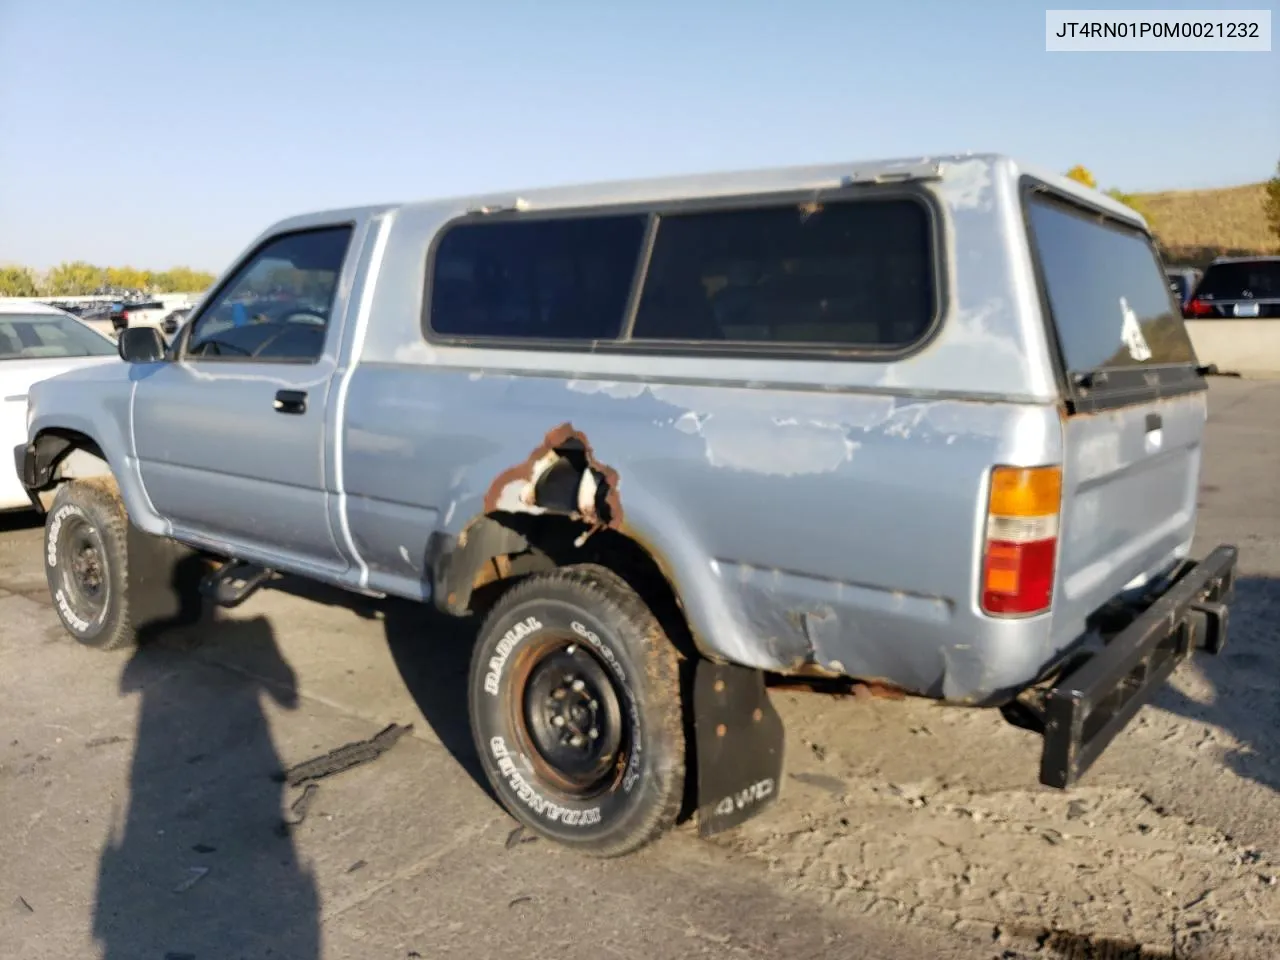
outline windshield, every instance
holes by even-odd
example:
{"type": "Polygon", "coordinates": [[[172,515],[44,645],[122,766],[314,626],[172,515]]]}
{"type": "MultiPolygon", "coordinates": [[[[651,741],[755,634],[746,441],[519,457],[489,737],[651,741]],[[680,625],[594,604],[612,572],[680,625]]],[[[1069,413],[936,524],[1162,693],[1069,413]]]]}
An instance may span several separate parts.
{"type": "Polygon", "coordinates": [[[1034,244],[1039,255],[1045,291],[1068,371],[1080,373],[1106,368],[1195,363],[1195,356],[1179,310],[1171,295],[1169,282],[1148,237],[1138,229],[1121,225],[1040,194],[1030,200],[1029,211],[1034,244]]]}
{"type": "Polygon", "coordinates": [[[47,358],[67,358],[114,355],[117,351],[114,343],[70,317],[57,315],[22,315],[0,314],[0,360],[47,358]]]}
{"type": "Polygon", "coordinates": [[[1280,260],[1260,260],[1218,263],[1209,266],[1196,292],[1196,297],[1208,300],[1264,299],[1280,298],[1280,260]]]}

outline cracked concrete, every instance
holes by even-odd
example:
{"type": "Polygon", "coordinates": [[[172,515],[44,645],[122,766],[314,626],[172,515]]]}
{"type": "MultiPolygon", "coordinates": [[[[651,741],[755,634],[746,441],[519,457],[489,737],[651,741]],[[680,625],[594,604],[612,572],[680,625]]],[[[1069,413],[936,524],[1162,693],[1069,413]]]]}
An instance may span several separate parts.
{"type": "Polygon", "coordinates": [[[37,591],[40,529],[10,519],[0,545],[0,651],[0,857],[0,956],[39,960],[73,956],[126,960],[172,957],[360,960],[416,957],[635,958],[826,956],[833,949],[876,958],[967,957],[973,942],[944,934],[838,917],[805,899],[781,893],[755,865],[699,841],[689,829],[625,861],[590,861],[541,841],[507,845],[514,824],[477,783],[463,703],[466,627],[409,604],[378,605],[337,594],[262,593],[219,624],[172,635],[136,653],[80,649],[61,632],[46,595],[37,591]],[[323,780],[305,822],[284,832],[278,828],[296,794],[275,779],[291,764],[377,731],[390,720],[415,723],[414,735],[374,762],[323,780]]]}

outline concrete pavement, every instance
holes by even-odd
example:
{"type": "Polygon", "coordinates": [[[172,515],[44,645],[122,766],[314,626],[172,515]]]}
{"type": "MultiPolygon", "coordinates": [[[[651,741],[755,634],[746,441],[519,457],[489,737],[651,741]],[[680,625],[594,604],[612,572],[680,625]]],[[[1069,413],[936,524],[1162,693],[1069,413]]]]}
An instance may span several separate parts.
{"type": "Polygon", "coordinates": [[[1280,956],[1280,649],[1274,617],[1280,606],[1280,383],[1216,380],[1202,489],[1201,548],[1225,538],[1241,544],[1243,579],[1226,655],[1195,660],[1112,746],[1082,787],[1066,795],[1035,786],[1035,740],[989,712],[781,691],[774,696],[788,728],[788,779],[778,806],[739,830],[705,843],[686,828],[628,859],[598,862],[522,836],[478,781],[464,706],[470,627],[406,603],[370,601],[300,583],[261,593],[219,623],[167,637],[138,651],[105,654],[79,647],[62,633],[46,596],[38,526],[10,517],[0,534],[0,924],[0,957],[132,960],[443,958],[908,957],[1065,957],[1090,945],[1149,945],[1154,956],[1280,956]],[[286,766],[375,732],[389,722],[413,722],[415,732],[377,761],[322,781],[305,822],[286,830],[281,823],[299,793],[275,779],[286,766]]]}

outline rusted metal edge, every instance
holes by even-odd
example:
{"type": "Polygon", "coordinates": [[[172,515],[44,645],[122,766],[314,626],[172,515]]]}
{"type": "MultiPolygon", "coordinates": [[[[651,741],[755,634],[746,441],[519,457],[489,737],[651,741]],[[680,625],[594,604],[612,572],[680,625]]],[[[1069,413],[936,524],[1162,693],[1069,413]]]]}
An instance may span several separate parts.
{"type": "Polygon", "coordinates": [[[490,485],[484,497],[484,509],[486,513],[502,512],[503,493],[514,483],[523,483],[527,487],[520,497],[526,506],[537,507],[531,488],[545,471],[554,466],[565,448],[579,447],[585,459],[587,472],[596,475],[584,487],[591,490],[590,503],[579,503],[579,510],[566,512],[593,527],[619,529],[625,520],[619,493],[619,475],[616,470],[598,459],[588,438],[568,421],[551,429],[523,462],[501,472],[490,485]]]}

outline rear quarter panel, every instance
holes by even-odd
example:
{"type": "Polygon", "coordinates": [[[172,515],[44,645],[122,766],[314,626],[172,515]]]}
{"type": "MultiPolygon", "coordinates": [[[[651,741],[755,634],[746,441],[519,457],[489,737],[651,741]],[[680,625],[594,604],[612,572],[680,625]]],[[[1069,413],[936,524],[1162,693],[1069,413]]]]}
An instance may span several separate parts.
{"type": "Polygon", "coordinates": [[[458,531],[501,492],[501,475],[526,463],[549,431],[566,422],[587,437],[599,462],[616,473],[623,530],[653,551],[671,574],[699,641],[708,653],[751,666],[788,671],[814,666],[833,673],[880,679],[932,696],[967,699],[1003,686],[1002,671],[1035,674],[1046,654],[1047,618],[1000,623],[976,611],[977,535],[983,521],[987,479],[992,462],[1041,462],[1056,445],[1056,413],[1050,408],[775,390],[554,379],[369,366],[356,373],[347,412],[348,498],[351,520],[373,584],[422,579],[428,540],[432,530],[458,531]]]}

